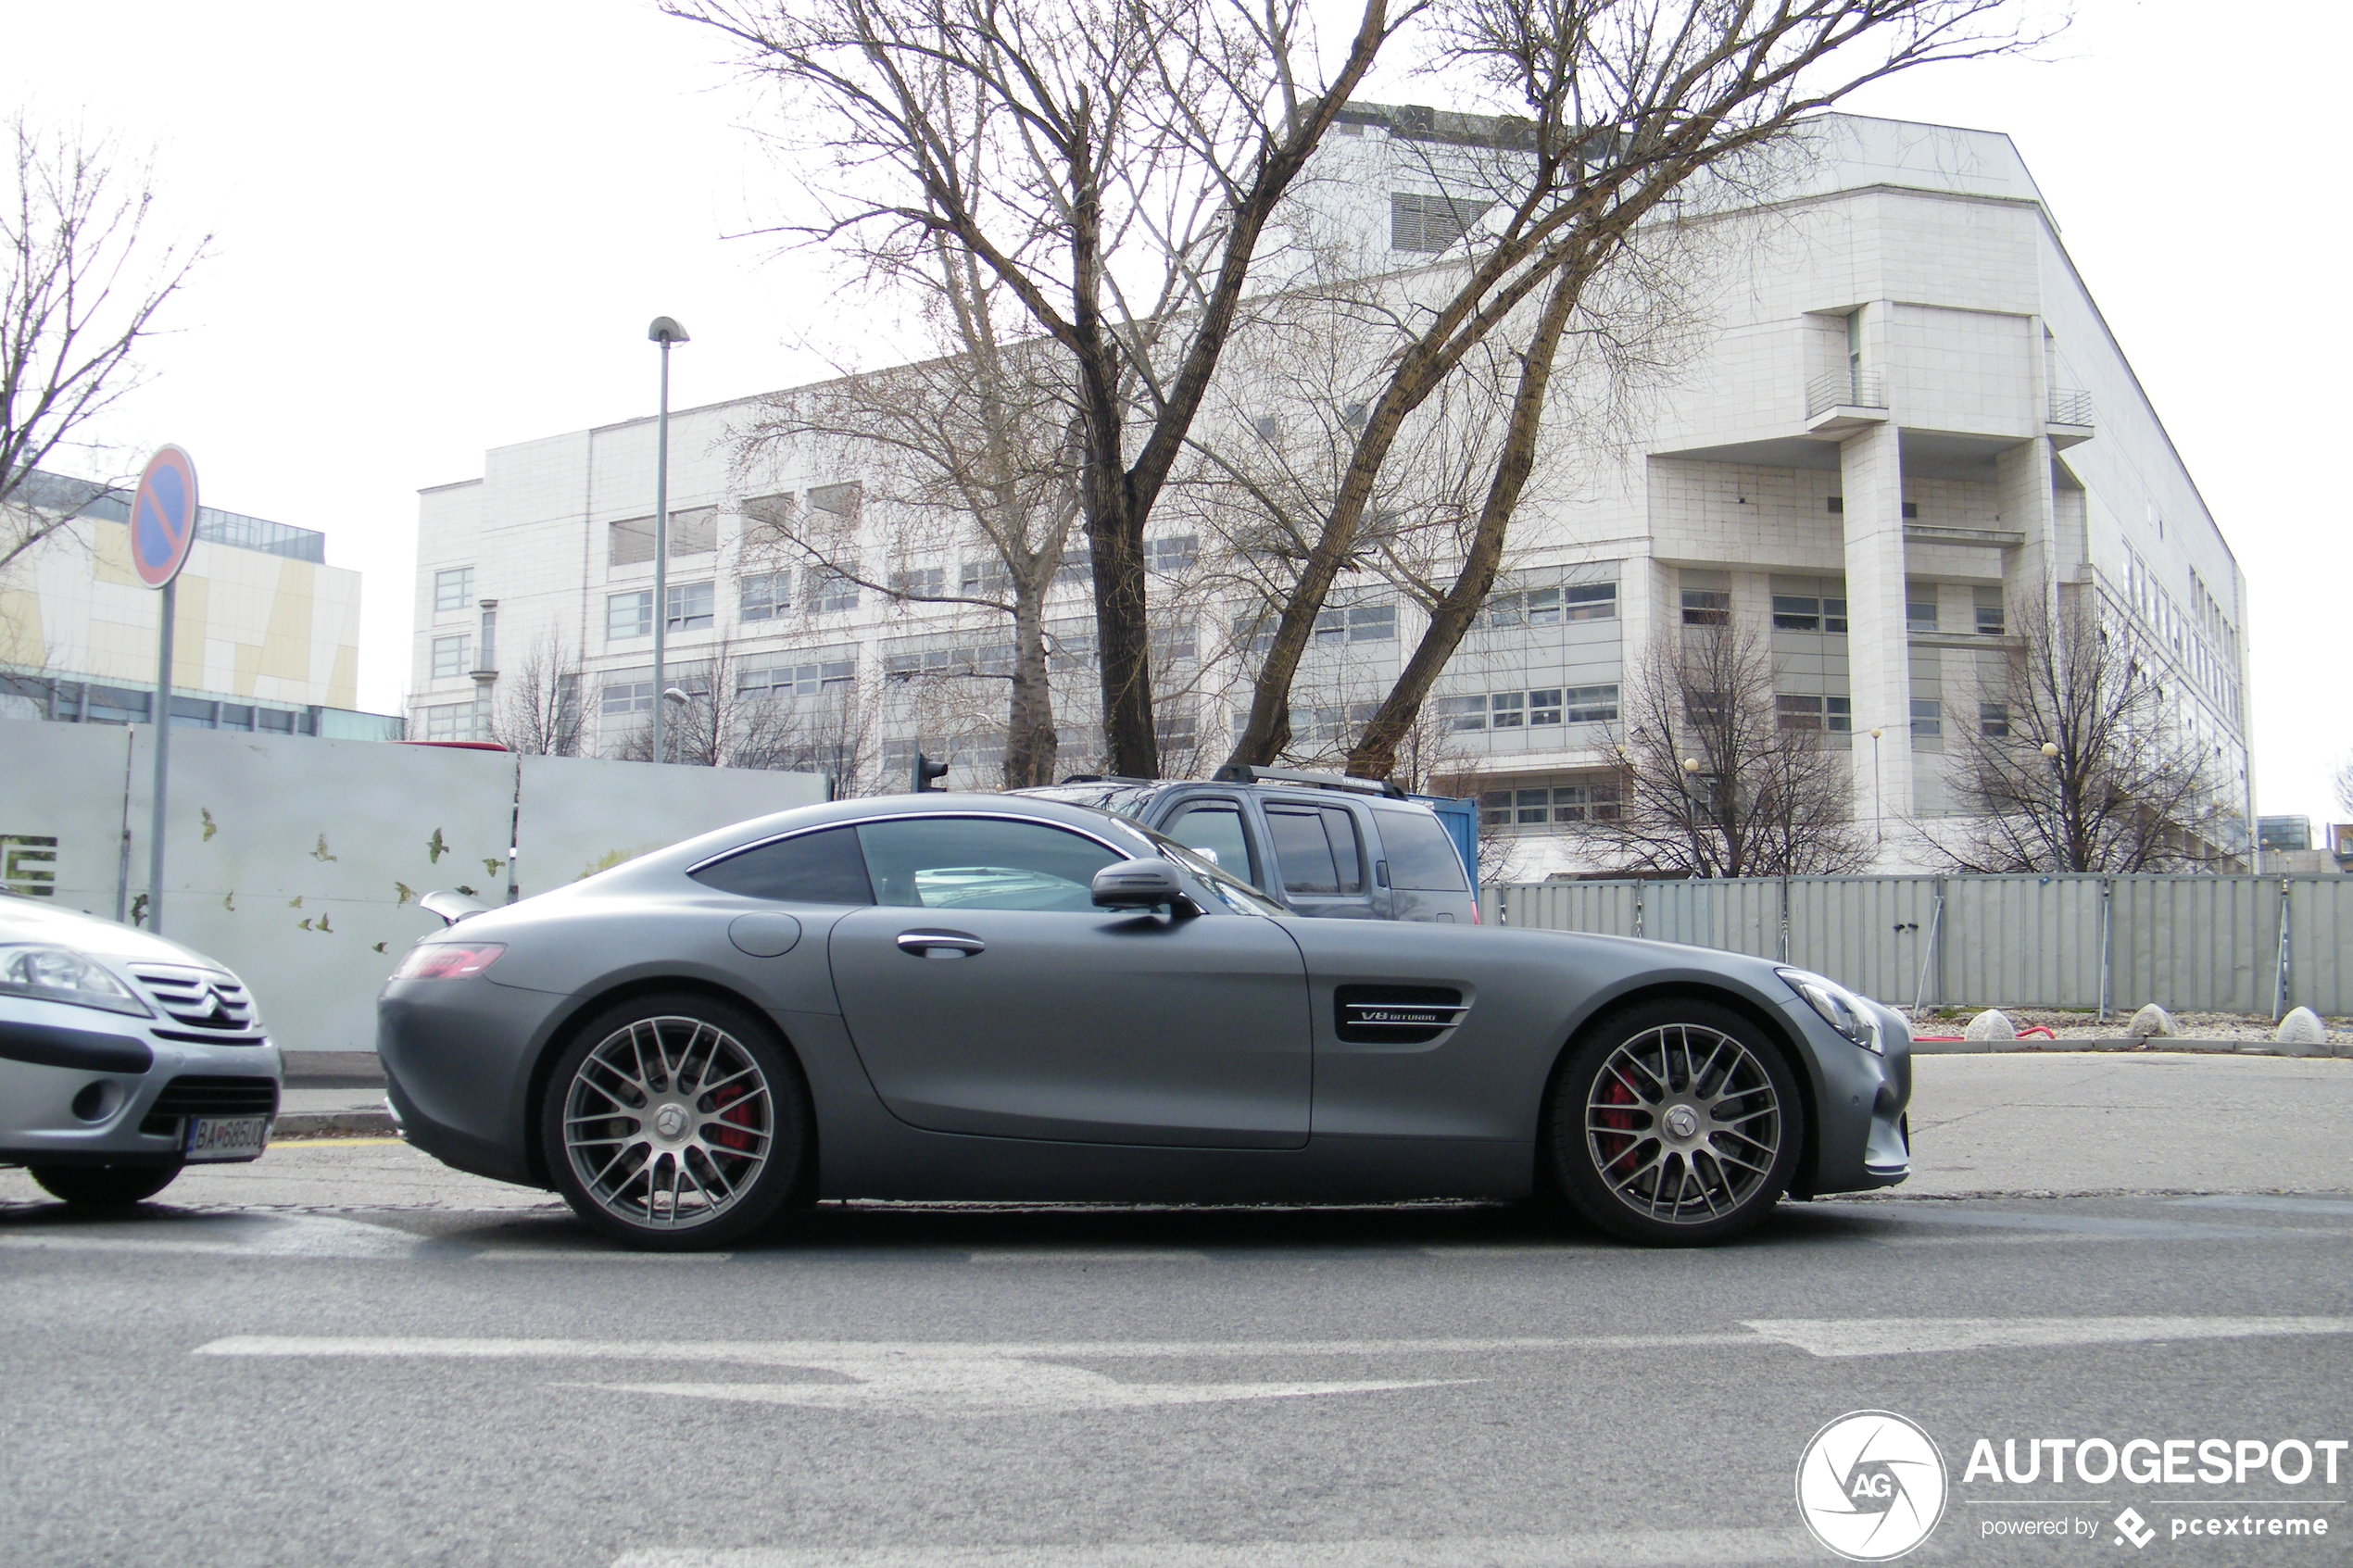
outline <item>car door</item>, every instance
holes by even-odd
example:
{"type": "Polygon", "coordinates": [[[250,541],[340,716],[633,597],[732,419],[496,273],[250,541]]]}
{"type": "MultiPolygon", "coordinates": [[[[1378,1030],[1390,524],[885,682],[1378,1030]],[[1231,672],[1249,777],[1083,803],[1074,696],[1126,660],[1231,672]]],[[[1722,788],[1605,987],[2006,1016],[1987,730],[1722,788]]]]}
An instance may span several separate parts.
{"type": "Polygon", "coordinates": [[[925,814],[861,823],[857,829],[877,903],[837,922],[828,945],[837,997],[853,1044],[886,1106],[908,1123],[940,1132],[1075,1142],[1255,1148],[1302,1148],[1308,1133],[1313,1046],[1303,960],[1288,932],[1273,920],[1226,912],[1184,915],[1098,909],[1088,895],[1092,873],[1127,854],[1063,826],[1010,814],[925,814]]]}
{"type": "Polygon", "coordinates": [[[1378,884],[1373,851],[1354,812],[1344,804],[1277,799],[1261,802],[1281,899],[1298,913],[1313,916],[1367,919],[1386,914],[1384,891],[1378,884]]]}
{"type": "Polygon", "coordinates": [[[1223,871],[1270,893],[1274,885],[1267,857],[1254,842],[1250,820],[1239,797],[1226,796],[1181,796],[1155,829],[1187,847],[1208,854],[1223,871]]]}

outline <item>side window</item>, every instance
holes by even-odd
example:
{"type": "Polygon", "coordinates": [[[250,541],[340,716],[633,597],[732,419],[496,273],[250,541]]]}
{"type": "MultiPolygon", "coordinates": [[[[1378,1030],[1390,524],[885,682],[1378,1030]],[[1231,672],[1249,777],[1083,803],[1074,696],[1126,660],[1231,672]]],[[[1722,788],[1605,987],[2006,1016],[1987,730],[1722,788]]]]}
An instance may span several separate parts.
{"type": "Polygon", "coordinates": [[[856,829],[878,904],[946,909],[969,909],[1094,911],[1090,883],[1095,872],[1121,858],[1085,837],[1040,823],[981,817],[940,818],[870,822],[856,829]]]}
{"type": "Polygon", "coordinates": [[[1354,897],[1365,892],[1364,857],[1352,815],[1343,807],[1269,806],[1266,809],[1270,834],[1286,891],[1302,897],[1354,897]]]}
{"type": "Polygon", "coordinates": [[[1214,853],[1216,865],[1237,879],[1253,884],[1261,879],[1252,860],[1239,805],[1228,801],[1207,801],[1183,806],[1162,831],[1164,834],[1188,848],[1214,853]]]}
{"type": "Polygon", "coordinates": [[[1466,892],[1468,888],[1462,860],[1452,838],[1434,817],[1400,809],[1377,809],[1376,820],[1390,869],[1390,884],[1398,889],[1441,892],[1466,892]]]}
{"type": "Polygon", "coordinates": [[[807,834],[749,849],[693,873],[696,880],[719,890],[756,898],[820,904],[865,905],[875,902],[853,828],[844,827],[807,834]]]}

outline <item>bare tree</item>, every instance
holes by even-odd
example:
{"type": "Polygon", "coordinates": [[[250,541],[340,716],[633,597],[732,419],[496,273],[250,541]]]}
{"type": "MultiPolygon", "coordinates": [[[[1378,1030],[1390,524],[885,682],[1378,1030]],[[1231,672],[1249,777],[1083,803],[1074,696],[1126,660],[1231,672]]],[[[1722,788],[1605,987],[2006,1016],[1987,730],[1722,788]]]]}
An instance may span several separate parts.
{"type": "Polygon", "coordinates": [[[1012,656],[1001,667],[960,671],[960,678],[1007,683],[1002,782],[1009,790],[1053,782],[1059,747],[1045,630],[1045,604],[1064,566],[1065,547],[1079,506],[1076,420],[1059,355],[1040,342],[1005,344],[997,322],[1003,289],[966,254],[935,241],[909,274],[929,292],[923,313],[943,355],[876,373],[850,373],[820,386],[772,399],[739,438],[738,469],[773,462],[782,451],[812,445],[854,452],[862,492],[854,518],[810,508],[773,519],[748,535],[747,567],[777,554],[897,602],[967,606],[1005,619],[1012,656]]]}
{"type": "Polygon", "coordinates": [[[1851,821],[1848,770],[1843,749],[1824,746],[1819,716],[1793,723],[1778,711],[1774,662],[1760,635],[1745,626],[1681,627],[1661,638],[1621,683],[1623,723],[1617,815],[1585,824],[1584,834],[1631,871],[1709,877],[1833,874],[1859,870],[1870,859],[1870,845],[1851,821]]]}
{"type": "Polygon", "coordinates": [[[44,505],[26,493],[29,475],[62,446],[78,444],[94,421],[144,381],[135,355],[156,330],[157,318],[203,255],[210,236],[185,245],[157,241],[149,230],[154,192],[151,169],[126,165],[112,142],[78,132],[42,131],[19,112],[4,122],[15,185],[0,196],[0,247],[6,250],[6,283],[0,283],[0,571],[67,524],[74,508],[44,505]]]}
{"type": "Polygon", "coordinates": [[[2338,809],[2353,815],[2353,757],[2349,757],[2335,770],[2332,779],[2333,791],[2338,809]]]}
{"type": "Polygon", "coordinates": [[[2209,748],[2185,732],[2177,697],[2165,690],[2158,653],[2122,615],[2108,617],[2070,590],[2055,608],[2043,592],[2029,596],[2013,621],[2018,642],[1987,691],[1979,724],[1961,726],[1954,783],[1957,803],[1971,819],[1943,852],[1962,871],[1991,872],[2138,872],[2202,870],[2221,859],[2226,809],[2209,748]]]}
{"type": "Polygon", "coordinates": [[[1067,358],[1080,435],[1080,498],[1094,580],[1102,717],[1114,768],[1139,777],[1157,774],[1144,533],[1241,311],[1252,266],[1280,202],[1387,42],[1425,3],[1367,0],[1341,60],[1322,82],[1306,0],[1213,4],[1193,0],[1046,0],[1017,6],[993,0],[667,0],[669,11],[724,31],[808,118],[837,171],[821,215],[802,231],[875,262],[942,243],[993,276],[1067,358]]]}
{"type": "Polygon", "coordinates": [[[1453,264],[1389,359],[1345,475],[1255,678],[1250,714],[1232,757],[1238,762],[1267,761],[1283,748],[1290,684],[1331,587],[1353,556],[1381,473],[1408,419],[1482,343],[1515,321],[1526,322],[1508,418],[1469,550],[1352,769],[1377,774],[1491,587],[1510,522],[1530,473],[1558,349],[1596,282],[1623,261],[1640,225],[1679,202],[1706,207],[1757,177],[1760,157],[1780,144],[1801,119],[1870,82],[1926,64],[1974,57],[2020,46],[2016,32],[1987,31],[2005,0],[1783,0],[1772,6],[1723,5],[1715,0],[1461,0],[1440,9],[1442,63],[1527,110],[1488,159],[1461,159],[1449,172],[1466,188],[1448,199],[1481,216],[1462,225],[1453,264]]]}
{"type": "Polygon", "coordinates": [[[570,757],[580,755],[585,727],[582,702],[583,671],[581,661],[551,627],[534,644],[521,664],[505,674],[499,695],[489,719],[489,737],[517,754],[570,757]]]}

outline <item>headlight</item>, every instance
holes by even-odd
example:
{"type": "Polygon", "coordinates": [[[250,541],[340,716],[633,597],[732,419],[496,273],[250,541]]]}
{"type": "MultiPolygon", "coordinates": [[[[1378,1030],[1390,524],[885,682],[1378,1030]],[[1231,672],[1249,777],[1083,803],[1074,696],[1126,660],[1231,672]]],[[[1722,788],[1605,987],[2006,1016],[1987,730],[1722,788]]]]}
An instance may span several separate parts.
{"type": "Polygon", "coordinates": [[[1872,1012],[1859,997],[1828,978],[1807,972],[1784,969],[1776,972],[1830,1026],[1855,1044],[1878,1053],[1881,1048],[1880,1030],[1872,1012]]]}
{"type": "Polygon", "coordinates": [[[0,994],[145,1017],[152,1016],[151,1010],[108,971],[77,952],[63,947],[23,946],[0,948],[0,994]]]}

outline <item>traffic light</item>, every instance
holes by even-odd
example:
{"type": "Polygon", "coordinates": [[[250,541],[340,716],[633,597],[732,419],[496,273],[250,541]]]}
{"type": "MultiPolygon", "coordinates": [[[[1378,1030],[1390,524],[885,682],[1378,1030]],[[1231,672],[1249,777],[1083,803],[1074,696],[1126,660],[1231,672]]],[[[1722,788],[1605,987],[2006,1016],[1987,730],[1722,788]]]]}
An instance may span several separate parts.
{"type": "Polygon", "coordinates": [[[933,761],[918,751],[913,761],[912,772],[912,788],[914,793],[935,792],[935,782],[944,777],[950,768],[947,761],[933,761]]]}

